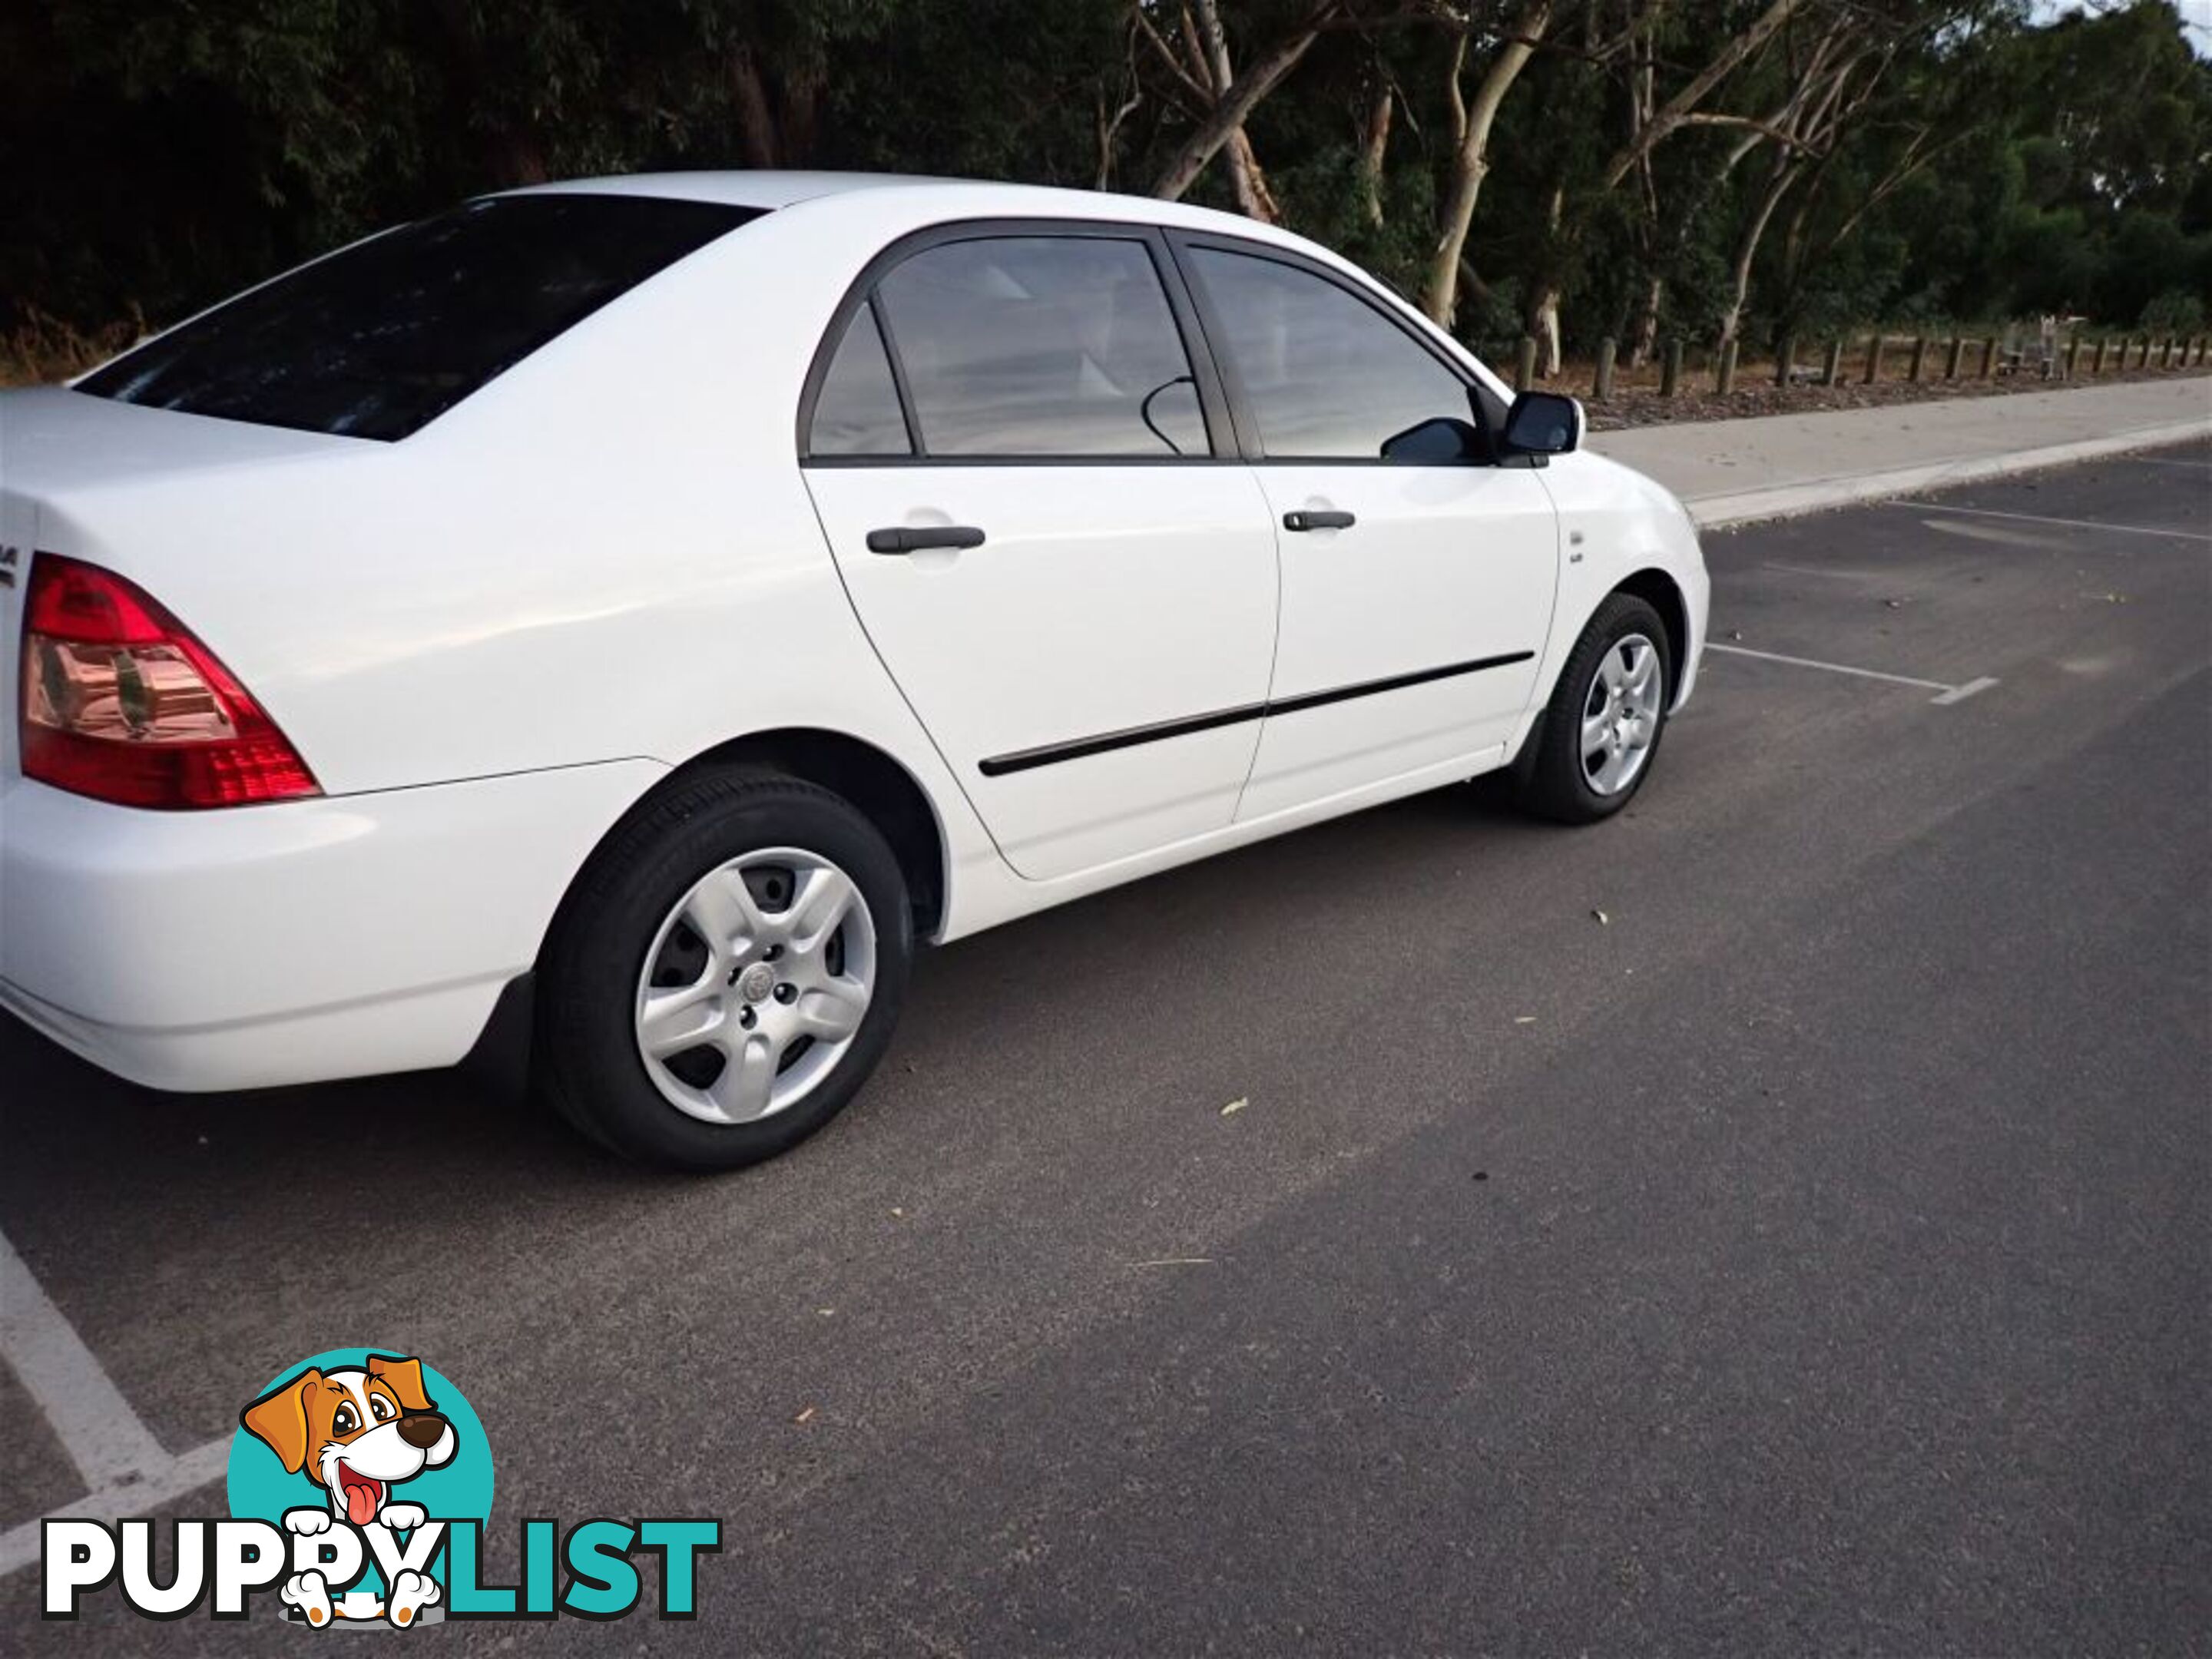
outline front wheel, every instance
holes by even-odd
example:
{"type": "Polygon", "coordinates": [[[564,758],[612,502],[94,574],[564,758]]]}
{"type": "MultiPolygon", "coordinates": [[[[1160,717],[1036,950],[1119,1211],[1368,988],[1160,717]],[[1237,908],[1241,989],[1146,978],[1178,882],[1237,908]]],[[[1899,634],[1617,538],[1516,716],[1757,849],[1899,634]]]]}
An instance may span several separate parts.
{"type": "Polygon", "coordinates": [[[669,792],[620,828],[594,857],[559,916],[541,964],[533,1074],[538,1089],[568,1119],[616,1150],[651,1163],[698,1170],[733,1168],[777,1154],[825,1125],[856,1093],[886,1048],[902,997],[913,947],[908,897],[896,857],[869,822],[838,795],[776,773],[737,770],[702,775],[669,792]]]}
{"type": "Polygon", "coordinates": [[[1535,756],[1522,782],[1520,801],[1528,810],[1565,823],[1587,823],[1609,817],[1628,803],[1647,776],[1664,732],[1667,702],[1674,678],[1666,630],[1655,608],[1633,595],[1615,592],[1599,607],[1566,662],[1548,704],[1530,736],[1535,756]]]}

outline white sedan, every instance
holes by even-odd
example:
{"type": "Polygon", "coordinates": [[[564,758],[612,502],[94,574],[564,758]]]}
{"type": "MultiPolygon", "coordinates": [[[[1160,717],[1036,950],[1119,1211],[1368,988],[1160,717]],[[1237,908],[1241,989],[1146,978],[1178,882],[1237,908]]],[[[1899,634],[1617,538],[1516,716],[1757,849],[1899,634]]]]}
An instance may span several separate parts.
{"type": "Polygon", "coordinates": [[[1690,519],[1660,487],[1580,447],[1581,411],[1565,398],[1510,394],[1451,339],[1344,259],[1278,229],[1160,201],[1012,186],[835,175],[705,173],[576,182],[483,199],[347,247],[179,325],[73,384],[0,396],[0,648],[20,706],[0,735],[0,1002],[95,1064],[158,1089],[228,1090],[432,1066],[524,1044],[533,1087],[590,1133],[631,1156],[691,1168],[750,1163],[816,1131],[854,1095],[890,1042],[915,949],[1333,816],[1504,768],[1540,813],[1582,823],[1615,812],[1648,778],[1668,716],[1689,696],[1705,631],[1709,585],[1690,519]]]}

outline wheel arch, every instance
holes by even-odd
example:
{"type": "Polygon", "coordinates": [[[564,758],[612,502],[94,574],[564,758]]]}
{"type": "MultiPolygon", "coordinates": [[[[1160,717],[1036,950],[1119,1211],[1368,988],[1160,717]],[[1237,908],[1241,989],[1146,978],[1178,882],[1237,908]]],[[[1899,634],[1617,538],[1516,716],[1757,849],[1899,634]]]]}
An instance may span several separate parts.
{"type": "MultiPolygon", "coordinates": [[[[926,790],[905,765],[881,747],[843,732],[796,726],[739,735],[695,755],[660,777],[611,823],[578,867],[545,927],[539,949],[552,937],[579,878],[620,829],[667,791],[710,769],[750,764],[769,767],[822,787],[846,799],[884,835],[907,881],[916,939],[933,939],[944,921],[949,887],[948,838],[939,811],[926,790]]],[[[534,968],[504,986],[487,1023],[460,1068],[497,1092],[519,1098],[528,1086],[536,1000],[534,968]]]]}
{"type": "Polygon", "coordinates": [[[878,745],[845,733],[822,728],[793,726],[739,735],[695,756],[672,771],[646,799],[707,769],[749,763],[766,765],[830,790],[850,802],[884,835],[897,859],[908,890],[916,938],[932,939],[943,923],[948,894],[948,838],[939,811],[924,787],[903,763],[878,745]]]}
{"type": "Polygon", "coordinates": [[[1691,642],[1691,625],[1686,599],[1674,577],[1656,566],[1642,568],[1615,585],[1608,593],[1626,593],[1643,599],[1657,611],[1667,635],[1669,678],[1667,706],[1670,711],[1678,698],[1687,665],[1686,656],[1691,642]]]}

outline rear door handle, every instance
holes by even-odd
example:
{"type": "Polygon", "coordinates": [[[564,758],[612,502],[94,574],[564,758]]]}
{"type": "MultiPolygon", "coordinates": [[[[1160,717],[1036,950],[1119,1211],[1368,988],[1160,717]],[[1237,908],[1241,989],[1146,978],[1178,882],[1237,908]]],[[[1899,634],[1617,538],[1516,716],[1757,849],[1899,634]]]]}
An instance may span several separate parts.
{"type": "Polygon", "coordinates": [[[871,552],[886,555],[900,555],[924,550],[943,548],[966,550],[983,544],[986,539],[984,531],[972,526],[900,526],[873,529],[866,533],[866,545],[871,552]]]}
{"type": "Polygon", "coordinates": [[[1341,529],[1352,527],[1355,522],[1355,515],[1349,511],[1311,509],[1298,509],[1287,512],[1282,516],[1285,528],[1293,532],[1304,532],[1325,529],[1341,529]]]}

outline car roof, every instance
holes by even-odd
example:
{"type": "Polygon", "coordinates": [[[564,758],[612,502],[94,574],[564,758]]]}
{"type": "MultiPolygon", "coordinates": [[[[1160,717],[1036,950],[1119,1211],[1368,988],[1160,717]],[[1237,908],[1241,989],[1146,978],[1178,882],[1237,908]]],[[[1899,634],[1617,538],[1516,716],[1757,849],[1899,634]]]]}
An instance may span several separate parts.
{"type": "Polygon", "coordinates": [[[555,193],[623,194],[700,201],[761,209],[778,209],[821,197],[885,187],[924,188],[963,181],[904,175],[848,172],[732,169],[684,171],[606,176],[552,182],[502,193],[518,195],[555,193]]]}
{"type": "Polygon", "coordinates": [[[583,193],[647,196],[774,210],[825,198],[877,193],[908,198],[941,192],[965,192],[971,209],[985,196],[991,209],[1011,217],[1030,211],[1060,216],[1130,217],[1145,222],[1218,228],[1264,240],[1291,240],[1248,218],[1156,198],[989,180],[860,172],[757,170],[701,170],[594,177],[528,186],[502,194],[583,193]]]}

